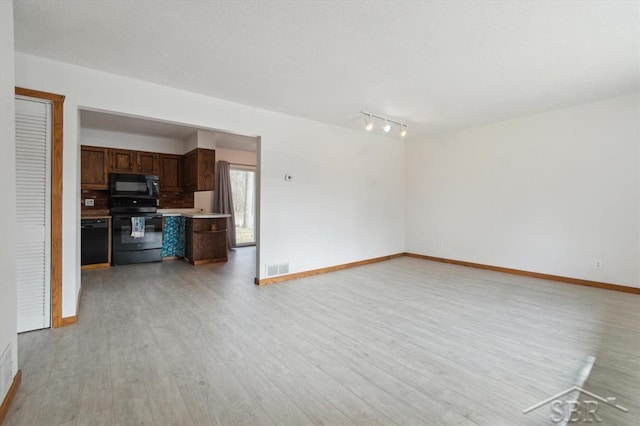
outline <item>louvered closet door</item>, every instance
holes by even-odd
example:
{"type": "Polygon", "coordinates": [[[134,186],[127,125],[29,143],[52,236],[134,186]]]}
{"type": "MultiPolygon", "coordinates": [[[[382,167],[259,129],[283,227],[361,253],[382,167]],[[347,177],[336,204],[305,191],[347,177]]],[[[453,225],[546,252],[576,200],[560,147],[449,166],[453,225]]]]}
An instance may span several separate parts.
{"type": "Polygon", "coordinates": [[[16,234],[17,282],[17,314],[18,332],[22,332],[50,327],[50,273],[51,265],[50,246],[51,226],[50,221],[51,211],[50,189],[51,151],[51,104],[45,102],[16,98],[16,234]]]}

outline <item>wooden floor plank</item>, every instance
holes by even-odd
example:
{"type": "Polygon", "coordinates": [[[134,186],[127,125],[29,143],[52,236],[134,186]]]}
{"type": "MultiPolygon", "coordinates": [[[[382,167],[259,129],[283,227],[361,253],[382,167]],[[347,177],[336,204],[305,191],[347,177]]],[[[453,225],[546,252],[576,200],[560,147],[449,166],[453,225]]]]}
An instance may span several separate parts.
{"type": "Polygon", "coordinates": [[[83,290],[79,323],[65,328],[26,333],[19,335],[19,361],[23,374],[22,384],[5,421],[7,425],[110,425],[371,424],[529,425],[552,424],[547,406],[526,415],[521,411],[573,385],[586,358],[595,356],[595,363],[583,386],[605,397],[614,396],[630,413],[601,406],[598,412],[606,424],[636,425],[640,404],[640,296],[409,258],[402,258],[265,287],[254,286],[255,248],[232,250],[229,263],[194,267],[181,261],[128,266],[82,272],[83,290]]]}

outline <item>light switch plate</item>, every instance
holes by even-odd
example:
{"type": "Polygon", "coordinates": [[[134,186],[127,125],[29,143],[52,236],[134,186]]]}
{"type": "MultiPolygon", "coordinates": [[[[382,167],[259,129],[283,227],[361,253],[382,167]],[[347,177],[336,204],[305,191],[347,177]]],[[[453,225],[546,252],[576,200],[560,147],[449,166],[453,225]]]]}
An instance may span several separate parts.
{"type": "Polygon", "coordinates": [[[94,206],[95,204],[94,205],[95,200],[93,199],[85,199],[85,206],[94,206]]]}

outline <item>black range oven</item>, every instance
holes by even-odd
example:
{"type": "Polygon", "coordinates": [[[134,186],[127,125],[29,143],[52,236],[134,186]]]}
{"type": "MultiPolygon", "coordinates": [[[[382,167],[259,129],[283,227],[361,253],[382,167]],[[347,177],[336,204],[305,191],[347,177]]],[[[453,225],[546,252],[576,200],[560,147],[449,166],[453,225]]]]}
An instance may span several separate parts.
{"type": "Polygon", "coordinates": [[[112,265],[122,265],[136,263],[161,261],[162,239],[162,215],[157,213],[156,199],[146,198],[141,199],[133,198],[117,197],[110,200],[112,220],[112,265]]]}

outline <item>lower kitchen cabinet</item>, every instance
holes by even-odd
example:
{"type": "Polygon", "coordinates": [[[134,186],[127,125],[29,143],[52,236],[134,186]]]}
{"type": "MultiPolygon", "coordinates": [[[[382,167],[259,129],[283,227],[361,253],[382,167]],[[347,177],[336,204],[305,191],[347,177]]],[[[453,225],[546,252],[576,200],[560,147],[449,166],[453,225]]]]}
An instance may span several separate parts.
{"type": "Polygon", "coordinates": [[[228,258],[227,233],[227,227],[228,219],[224,217],[222,218],[185,218],[185,256],[189,262],[195,265],[218,262],[226,262],[228,258]]]}
{"type": "Polygon", "coordinates": [[[185,257],[185,218],[181,216],[164,216],[163,231],[162,254],[162,258],[171,257],[185,257]]]}

